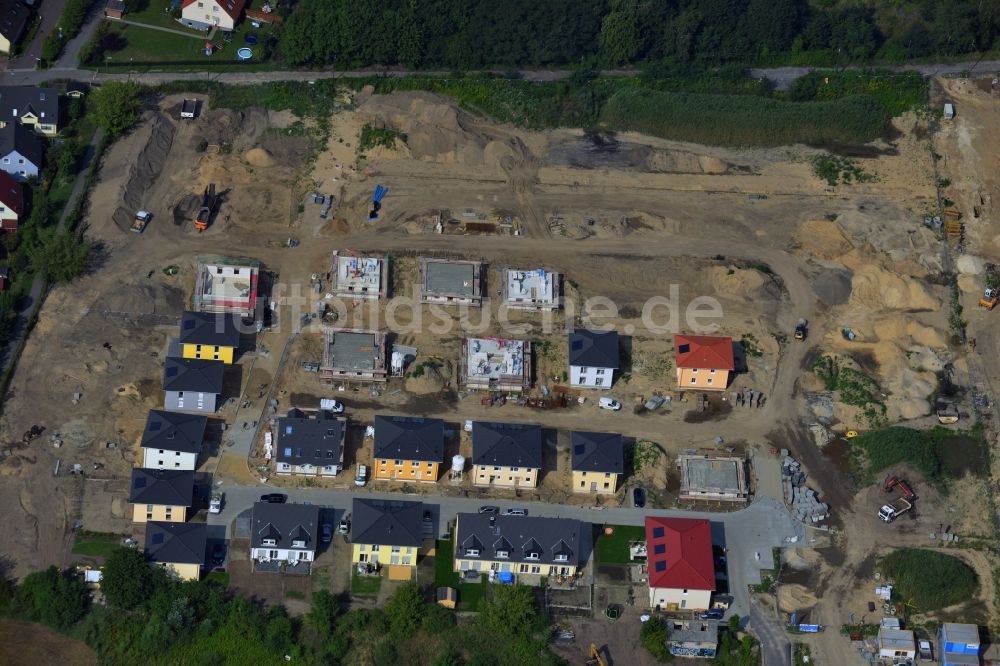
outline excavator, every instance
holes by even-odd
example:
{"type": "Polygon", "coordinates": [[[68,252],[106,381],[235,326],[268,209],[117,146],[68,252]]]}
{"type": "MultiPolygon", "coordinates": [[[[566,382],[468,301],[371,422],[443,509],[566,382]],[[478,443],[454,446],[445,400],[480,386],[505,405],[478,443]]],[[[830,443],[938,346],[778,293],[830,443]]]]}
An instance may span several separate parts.
{"type": "Polygon", "coordinates": [[[587,666],[607,666],[607,662],[601,655],[595,643],[591,643],[589,650],[589,657],[587,661],[587,666]]]}
{"type": "Polygon", "coordinates": [[[216,193],[216,187],[214,183],[210,183],[205,189],[203,194],[202,205],[199,210],[195,222],[195,227],[200,233],[208,228],[218,202],[218,197],[216,193]]]}
{"type": "Polygon", "coordinates": [[[997,304],[1000,297],[1000,289],[997,287],[1000,282],[996,273],[996,267],[992,264],[988,264],[985,271],[986,279],[986,286],[983,297],[979,298],[979,305],[986,308],[988,310],[992,310],[997,304]]]}

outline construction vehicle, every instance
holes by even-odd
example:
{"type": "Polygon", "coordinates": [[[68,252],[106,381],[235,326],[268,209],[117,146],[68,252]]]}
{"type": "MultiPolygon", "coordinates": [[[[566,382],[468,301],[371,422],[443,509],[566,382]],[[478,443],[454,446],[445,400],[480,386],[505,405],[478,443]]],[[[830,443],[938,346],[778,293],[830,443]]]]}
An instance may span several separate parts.
{"type": "Polygon", "coordinates": [[[193,119],[196,115],[198,101],[196,99],[185,98],[182,103],[180,114],[181,119],[193,119]]]}
{"type": "Polygon", "coordinates": [[[388,192],[388,188],[378,184],[372,196],[372,208],[369,214],[369,220],[374,220],[378,218],[378,214],[381,208],[381,201],[388,192]]]}
{"type": "Polygon", "coordinates": [[[601,655],[595,643],[590,644],[587,666],[607,666],[607,662],[601,655]]]}
{"type": "Polygon", "coordinates": [[[25,432],[22,437],[22,442],[27,443],[39,437],[44,430],[41,426],[36,425],[32,425],[30,429],[25,432]]]}
{"type": "Polygon", "coordinates": [[[890,523],[904,513],[912,509],[913,503],[904,497],[901,497],[888,504],[883,505],[878,512],[878,516],[883,522],[890,523]]]}
{"type": "Polygon", "coordinates": [[[208,228],[218,200],[215,183],[211,183],[205,189],[203,195],[202,204],[198,212],[195,222],[195,228],[200,232],[208,228]]]}
{"type": "Polygon", "coordinates": [[[807,337],[808,331],[808,323],[806,319],[800,318],[794,330],[794,340],[803,340],[807,337]]]}
{"type": "Polygon", "coordinates": [[[136,212],[134,221],[130,229],[131,232],[142,233],[150,220],[152,216],[148,211],[141,210],[136,212]]]}
{"type": "Polygon", "coordinates": [[[904,497],[909,500],[915,500],[917,496],[905,480],[903,480],[897,477],[891,477],[886,482],[884,486],[885,492],[890,493],[898,487],[903,494],[904,497]]]}
{"type": "Polygon", "coordinates": [[[958,407],[953,403],[948,403],[948,404],[938,408],[936,411],[936,415],[939,423],[947,425],[957,423],[960,417],[960,413],[958,407]]]}
{"type": "Polygon", "coordinates": [[[979,305],[986,308],[988,310],[992,310],[997,304],[1000,297],[1000,279],[997,275],[995,264],[987,264],[985,268],[985,280],[986,286],[984,290],[984,295],[979,300],[979,305]]]}

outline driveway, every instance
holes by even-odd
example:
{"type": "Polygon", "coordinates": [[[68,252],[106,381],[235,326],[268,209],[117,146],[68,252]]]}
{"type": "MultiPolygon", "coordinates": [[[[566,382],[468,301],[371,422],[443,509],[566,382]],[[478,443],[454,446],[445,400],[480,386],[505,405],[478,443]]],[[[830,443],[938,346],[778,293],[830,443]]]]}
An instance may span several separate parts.
{"type": "Polygon", "coordinates": [[[7,65],[7,69],[34,69],[36,65],[36,58],[41,56],[41,46],[43,41],[54,29],[62,13],[66,0],[42,0],[37,9],[41,22],[31,41],[23,46],[21,56],[10,61],[7,65]]]}

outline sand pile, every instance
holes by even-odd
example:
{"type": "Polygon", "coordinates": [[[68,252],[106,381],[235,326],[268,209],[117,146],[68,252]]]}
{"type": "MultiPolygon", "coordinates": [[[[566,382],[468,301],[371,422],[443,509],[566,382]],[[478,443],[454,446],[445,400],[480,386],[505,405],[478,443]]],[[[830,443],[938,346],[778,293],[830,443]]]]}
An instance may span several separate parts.
{"type": "Polygon", "coordinates": [[[176,128],[162,113],[157,112],[151,121],[152,127],[148,141],[131,166],[128,179],[124,183],[120,197],[124,205],[117,208],[112,216],[119,228],[130,229],[136,212],[143,208],[145,194],[160,175],[173,143],[176,128]]]}
{"type": "Polygon", "coordinates": [[[908,347],[907,341],[929,348],[943,348],[947,346],[947,338],[943,332],[933,327],[920,323],[905,315],[895,314],[880,319],[874,323],[874,332],[879,340],[895,340],[908,347]]]}
{"type": "Polygon", "coordinates": [[[886,308],[912,311],[917,310],[935,310],[941,305],[920,282],[905,278],[870,264],[859,267],[852,279],[852,290],[850,302],[855,305],[877,310],[886,308]]]}
{"type": "Polygon", "coordinates": [[[807,610],[815,606],[817,602],[817,598],[814,593],[804,586],[796,584],[783,584],[778,587],[777,596],[779,606],[781,610],[785,612],[802,611],[807,610]]]}
{"type": "Polygon", "coordinates": [[[252,107],[238,111],[227,109],[214,109],[204,114],[197,120],[200,133],[200,139],[204,139],[208,144],[220,144],[227,143],[232,144],[238,150],[245,146],[252,146],[269,126],[269,116],[266,110],[256,107],[252,107]]]}
{"type": "Polygon", "coordinates": [[[846,237],[837,223],[829,220],[810,220],[801,224],[794,238],[803,252],[811,256],[828,259],[834,259],[853,249],[853,245],[846,237]]]}
{"type": "Polygon", "coordinates": [[[268,167],[274,166],[275,162],[274,158],[269,151],[261,147],[257,147],[247,151],[244,156],[244,157],[248,163],[255,167],[267,168],[268,167]]]}
{"type": "Polygon", "coordinates": [[[749,269],[740,269],[729,267],[716,266],[711,268],[709,274],[710,283],[718,295],[725,296],[756,299],[767,295],[767,281],[760,271],[749,269]]]}
{"type": "Polygon", "coordinates": [[[417,377],[411,376],[406,379],[405,386],[406,391],[418,395],[426,395],[438,393],[445,387],[446,383],[444,377],[450,375],[450,364],[446,364],[441,368],[425,366],[421,375],[417,377]]]}
{"type": "Polygon", "coordinates": [[[985,267],[984,262],[981,258],[971,255],[966,254],[958,257],[956,263],[956,267],[959,273],[975,275],[982,273],[985,267]]]}

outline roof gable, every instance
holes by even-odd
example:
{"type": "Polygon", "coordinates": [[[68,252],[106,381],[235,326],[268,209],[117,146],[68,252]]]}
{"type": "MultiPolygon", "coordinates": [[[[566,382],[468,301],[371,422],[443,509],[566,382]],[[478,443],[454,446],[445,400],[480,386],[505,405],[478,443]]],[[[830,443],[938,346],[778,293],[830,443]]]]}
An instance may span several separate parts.
{"type": "Polygon", "coordinates": [[[129,502],[135,504],[151,504],[165,506],[183,506],[190,507],[193,501],[194,471],[184,470],[170,470],[136,468],[132,469],[129,502]]]}
{"type": "Polygon", "coordinates": [[[343,446],[346,428],[346,418],[333,416],[328,412],[320,410],[313,418],[308,418],[298,410],[290,410],[288,416],[277,419],[276,456],[277,461],[297,465],[310,464],[320,467],[341,464],[343,456],[343,446]]]}
{"type": "Polygon", "coordinates": [[[701,368],[732,371],[735,369],[732,338],[721,336],[697,336],[675,335],[675,359],[677,368],[701,368]]]}
{"type": "Polygon", "coordinates": [[[386,416],[376,415],[374,422],[375,433],[373,450],[375,459],[397,459],[428,462],[444,462],[444,427],[443,420],[394,416],[386,416]]]}
{"type": "Polygon", "coordinates": [[[524,467],[542,469],[542,432],[540,426],[531,424],[519,424],[484,422],[475,421],[473,425],[472,436],[473,464],[482,465],[512,467],[524,467]]]}
{"type": "Polygon", "coordinates": [[[418,547],[422,544],[422,514],[423,504],[419,502],[355,499],[352,506],[351,542],[370,545],[378,545],[418,547]]]}
{"type": "Polygon", "coordinates": [[[197,2],[201,1],[216,5],[232,19],[236,22],[241,14],[246,3],[246,0],[183,0],[182,6],[182,10],[189,7],[197,2]]]}
{"type": "Polygon", "coordinates": [[[207,417],[160,410],[150,410],[142,439],[142,448],[159,449],[199,454],[201,451],[207,424],[207,417]]]}
{"type": "Polygon", "coordinates": [[[497,551],[506,551],[507,556],[501,559],[517,562],[560,564],[575,566],[580,564],[582,539],[589,538],[590,531],[580,521],[571,519],[518,516],[495,516],[484,514],[463,514],[458,514],[456,526],[456,559],[493,560],[497,558],[497,551]]]}
{"type": "Polygon", "coordinates": [[[207,525],[203,523],[180,523],[151,521],[146,523],[145,554],[149,560],[156,563],[173,564],[193,564],[204,565],[207,541],[207,525]]]}
{"type": "Polygon", "coordinates": [[[21,215],[24,209],[23,198],[23,190],[22,185],[15,180],[11,175],[4,171],[0,170],[0,203],[11,210],[17,215],[21,215]]]}
{"type": "Polygon", "coordinates": [[[650,587],[655,588],[716,590],[710,527],[709,520],[699,519],[647,517],[645,521],[650,587]]]}
{"type": "Polygon", "coordinates": [[[275,504],[263,502],[258,502],[253,505],[251,521],[251,548],[259,548],[263,547],[314,551],[317,546],[319,515],[319,507],[312,505],[291,503],[285,504],[275,504]],[[303,546],[293,546],[294,540],[303,542],[303,546]],[[274,543],[264,544],[264,540],[273,540],[274,543]]]}
{"type": "Polygon", "coordinates": [[[224,381],[224,372],[225,364],[219,361],[199,359],[168,357],[164,363],[163,390],[168,391],[193,391],[217,394],[221,393],[224,381]]]}
{"type": "Polygon", "coordinates": [[[624,445],[622,435],[613,433],[602,433],[573,431],[571,435],[572,465],[572,471],[597,472],[620,474],[624,473],[624,445]]]}
{"type": "Polygon", "coordinates": [[[576,329],[569,332],[568,336],[569,358],[569,364],[573,366],[619,369],[619,348],[618,333],[614,331],[602,331],[583,329],[576,329]]]}
{"type": "Polygon", "coordinates": [[[179,337],[181,344],[188,344],[205,345],[238,348],[240,339],[240,333],[234,315],[225,313],[212,313],[185,311],[182,316],[179,337]]]}

